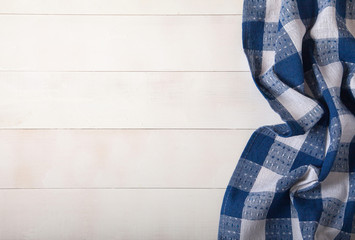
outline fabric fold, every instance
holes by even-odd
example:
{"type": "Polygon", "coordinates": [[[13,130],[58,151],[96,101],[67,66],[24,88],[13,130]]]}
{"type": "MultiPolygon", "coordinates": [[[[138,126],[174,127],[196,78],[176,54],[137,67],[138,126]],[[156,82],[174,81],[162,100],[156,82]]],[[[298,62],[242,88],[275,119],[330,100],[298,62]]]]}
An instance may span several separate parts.
{"type": "Polygon", "coordinates": [[[275,112],[279,114],[284,123],[275,125],[263,126],[254,131],[238,161],[226,189],[221,208],[218,235],[219,240],[248,239],[254,240],[263,239],[295,239],[299,240],[310,239],[324,240],[329,239],[355,239],[355,43],[355,0],[244,0],[243,5],[242,38],[243,47],[255,85],[275,112]]]}

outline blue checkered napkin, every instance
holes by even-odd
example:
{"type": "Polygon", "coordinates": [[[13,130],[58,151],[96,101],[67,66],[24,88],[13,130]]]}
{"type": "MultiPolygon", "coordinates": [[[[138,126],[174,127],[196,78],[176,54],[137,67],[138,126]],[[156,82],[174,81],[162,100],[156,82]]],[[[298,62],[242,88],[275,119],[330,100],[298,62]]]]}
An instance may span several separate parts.
{"type": "Polygon", "coordinates": [[[255,84],[274,110],[282,117],[284,124],[260,127],[251,136],[237,164],[226,190],[220,214],[218,239],[246,239],[250,240],[269,239],[276,240],[301,239],[355,239],[355,64],[355,0],[244,0],[242,31],[243,46],[255,84]]]}

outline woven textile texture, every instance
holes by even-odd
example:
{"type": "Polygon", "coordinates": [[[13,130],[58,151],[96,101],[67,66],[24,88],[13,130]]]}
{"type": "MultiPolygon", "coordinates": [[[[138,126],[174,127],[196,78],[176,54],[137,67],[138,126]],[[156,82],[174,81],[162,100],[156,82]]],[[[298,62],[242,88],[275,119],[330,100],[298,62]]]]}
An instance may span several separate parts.
{"type": "Polygon", "coordinates": [[[226,189],[220,213],[218,236],[219,240],[244,239],[252,240],[267,239],[273,240],[304,239],[355,239],[355,50],[355,0],[244,0],[243,7],[242,36],[244,52],[247,58],[253,79],[257,87],[275,112],[279,114],[284,123],[282,124],[260,127],[253,133],[237,163],[226,189]]]}

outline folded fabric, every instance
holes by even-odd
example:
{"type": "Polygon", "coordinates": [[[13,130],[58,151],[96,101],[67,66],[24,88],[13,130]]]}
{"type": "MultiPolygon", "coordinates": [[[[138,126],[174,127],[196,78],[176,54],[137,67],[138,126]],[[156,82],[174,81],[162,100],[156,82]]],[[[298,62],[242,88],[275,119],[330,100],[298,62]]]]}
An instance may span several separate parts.
{"type": "Polygon", "coordinates": [[[276,240],[301,239],[355,239],[355,53],[355,0],[243,0],[242,35],[243,46],[254,82],[273,110],[279,114],[284,123],[282,124],[260,127],[253,133],[237,163],[226,189],[221,208],[218,235],[219,240],[246,239],[250,240],[269,239],[276,240]]]}

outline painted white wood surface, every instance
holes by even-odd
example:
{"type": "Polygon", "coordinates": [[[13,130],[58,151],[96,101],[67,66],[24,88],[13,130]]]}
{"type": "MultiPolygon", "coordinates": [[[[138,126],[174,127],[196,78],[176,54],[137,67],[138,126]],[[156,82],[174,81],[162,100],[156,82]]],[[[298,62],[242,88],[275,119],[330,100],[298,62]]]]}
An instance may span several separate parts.
{"type": "Polygon", "coordinates": [[[271,124],[281,120],[277,114],[272,112],[271,108],[254,84],[250,72],[206,72],[133,72],[95,73],[21,72],[0,72],[0,128],[7,128],[169,128],[256,128],[265,123],[271,124]],[[269,114],[265,114],[267,109],[269,114]]]}
{"type": "Polygon", "coordinates": [[[0,0],[0,240],[83,239],[95,240],[116,239],[124,240],[149,239],[160,240],[181,239],[208,240],[217,238],[219,214],[225,189],[241,153],[254,129],[262,125],[277,123],[281,120],[270,108],[253,83],[242,47],[241,24],[242,0],[129,0],[88,0],[84,3],[80,0],[0,0]]]}
{"type": "Polygon", "coordinates": [[[1,156],[0,169],[0,188],[149,188],[155,188],[159,187],[168,188],[225,188],[229,180],[246,142],[252,134],[252,130],[93,130],[0,130],[0,152],[1,156]]]}
{"type": "Polygon", "coordinates": [[[221,203],[224,193],[223,189],[211,189],[207,190],[199,189],[161,189],[151,190],[137,189],[124,190],[110,189],[70,190],[66,189],[52,190],[30,190],[0,190],[0,239],[15,240],[21,239],[32,240],[122,240],[137,239],[154,240],[158,239],[171,240],[194,240],[198,239],[209,240],[217,239],[217,228],[221,203]]]}
{"type": "Polygon", "coordinates": [[[53,16],[49,15],[41,16],[34,16],[0,15],[0,37],[1,41],[0,50],[0,70],[5,71],[249,71],[248,64],[241,45],[241,16],[117,16],[94,16],[90,15],[82,16],[53,16]]]}
{"type": "Polygon", "coordinates": [[[241,14],[243,2],[242,0],[159,0],[86,0],[84,4],[82,0],[4,0],[0,0],[0,13],[12,13],[21,14],[25,13],[34,14],[125,14],[123,15],[130,14],[241,14]]]}

